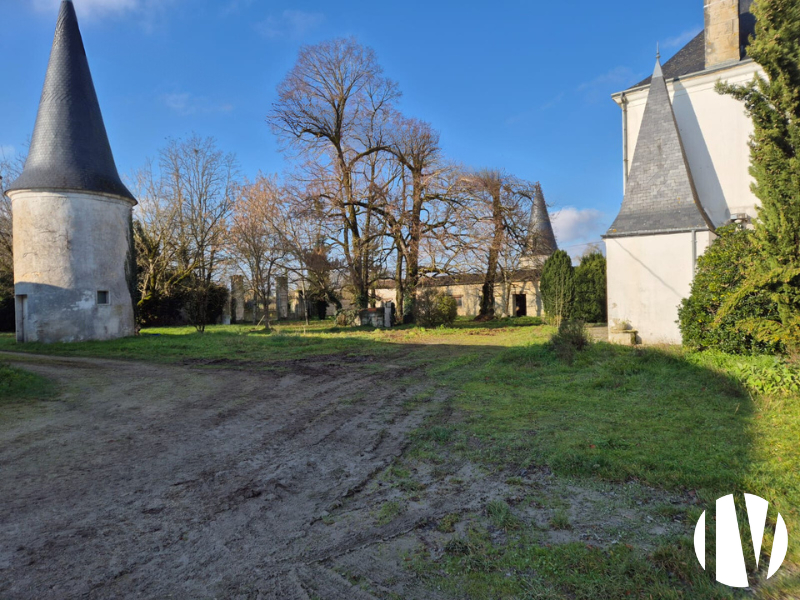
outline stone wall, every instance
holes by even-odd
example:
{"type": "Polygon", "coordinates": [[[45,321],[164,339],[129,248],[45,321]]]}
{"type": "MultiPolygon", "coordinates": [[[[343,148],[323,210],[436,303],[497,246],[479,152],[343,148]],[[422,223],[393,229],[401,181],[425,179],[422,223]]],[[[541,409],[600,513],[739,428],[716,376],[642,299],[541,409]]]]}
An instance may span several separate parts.
{"type": "Polygon", "coordinates": [[[13,208],[15,292],[17,307],[17,340],[27,342],[67,342],[111,339],[133,335],[135,331],[133,305],[125,271],[130,252],[132,202],[115,196],[73,192],[23,191],[10,192],[13,208]]]}
{"type": "MultiPolygon", "coordinates": [[[[495,285],[495,311],[497,316],[506,316],[513,315],[514,310],[513,299],[514,294],[524,294],[526,298],[527,316],[543,316],[543,310],[537,281],[513,281],[508,285],[500,279],[495,285]]],[[[458,316],[475,316],[479,314],[482,289],[482,284],[462,284],[458,285],[437,286],[437,289],[446,294],[454,296],[459,301],[458,316]]],[[[379,288],[374,291],[379,301],[386,302],[395,300],[395,288],[379,288]]]]}
{"type": "MultiPolygon", "coordinates": [[[[241,323],[245,321],[245,311],[247,302],[244,275],[235,275],[231,277],[230,299],[231,305],[231,314],[232,322],[237,323],[241,323]]],[[[248,320],[252,321],[252,314],[248,320]]]]}

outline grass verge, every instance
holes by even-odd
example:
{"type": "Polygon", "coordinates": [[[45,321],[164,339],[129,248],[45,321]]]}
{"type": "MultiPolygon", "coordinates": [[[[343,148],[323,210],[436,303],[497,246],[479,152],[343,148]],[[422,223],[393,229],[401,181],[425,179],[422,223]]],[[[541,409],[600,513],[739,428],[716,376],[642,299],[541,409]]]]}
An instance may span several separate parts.
{"type": "Polygon", "coordinates": [[[46,399],[52,397],[56,392],[55,385],[48,379],[21,369],[0,362],[0,406],[21,402],[46,399]]]}

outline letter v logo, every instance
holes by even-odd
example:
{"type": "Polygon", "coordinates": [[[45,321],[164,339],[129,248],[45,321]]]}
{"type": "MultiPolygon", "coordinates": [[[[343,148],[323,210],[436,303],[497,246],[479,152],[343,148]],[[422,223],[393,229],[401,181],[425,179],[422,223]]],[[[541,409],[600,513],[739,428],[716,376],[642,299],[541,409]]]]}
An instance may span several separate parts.
{"type": "MultiPolygon", "coordinates": [[[[744,588],[749,585],[742,544],[737,520],[733,494],[716,500],[716,575],[717,581],[730,587],[744,588]]],[[[752,538],[756,564],[758,566],[769,504],[766,500],[755,495],[745,494],[745,502],[752,538]]],[[[776,527],[767,578],[775,574],[783,563],[788,549],[788,531],[780,513],[777,518],[776,527]]],[[[703,512],[696,526],[694,538],[695,552],[701,565],[705,570],[705,529],[706,513],[703,512]]]]}

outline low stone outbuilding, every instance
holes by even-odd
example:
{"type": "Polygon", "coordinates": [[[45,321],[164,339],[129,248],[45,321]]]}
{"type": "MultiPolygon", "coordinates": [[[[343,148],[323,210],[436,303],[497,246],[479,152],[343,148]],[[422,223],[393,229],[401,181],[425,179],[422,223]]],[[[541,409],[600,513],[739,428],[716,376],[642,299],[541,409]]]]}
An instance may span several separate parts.
{"type": "MultiPolygon", "coordinates": [[[[507,278],[498,280],[495,285],[495,314],[499,316],[543,316],[543,311],[539,288],[540,269],[522,269],[511,273],[507,278]]],[[[456,299],[459,316],[475,316],[479,314],[484,277],[481,273],[423,278],[419,288],[435,288],[439,291],[456,299]]],[[[391,280],[382,280],[377,283],[374,293],[379,302],[394,302],[396,295],[395,282],[391,280]]]]}

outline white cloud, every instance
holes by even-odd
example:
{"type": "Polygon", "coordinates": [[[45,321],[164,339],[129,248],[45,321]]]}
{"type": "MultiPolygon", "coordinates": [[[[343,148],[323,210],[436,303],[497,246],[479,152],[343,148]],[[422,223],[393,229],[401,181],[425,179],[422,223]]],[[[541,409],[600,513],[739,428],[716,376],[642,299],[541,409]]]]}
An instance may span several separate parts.
{"type": "Polygon", "coordinates": [[[674,37],[669,38],[662,43],[661,47],[665,49],[677,49],[681,48],[697,36],[697,35],[702,29],[702,27],[693,27],[674,37]]]}
{"type": "Polygon", "coordinates": [[[238,14],[243,10],[249,8],[254,2],[254,0],[229,0],[222,10],[222,14],[225,15],[238,14]]]}
{"type": "Polygon", "coordinates": [[[307,12],[296,10],[284,10],[280,16],[270,16],[260,23],[256,24],[256,30],[263,36],[270,39],[299,39],[320,26],[325,20],[325,15],[318,12],[307,12]]]}
{"type": "Polygon", "coordinates": [[[571,255],[580,256],[585,248],[593,243],[598,243],[602,248],[601,236],[607,231],[609,220],[604,213],[596,209],[580,209],[573,207],[565,207],[551,214],[551,220],[559,247],[565,250],[571,255]]]}
{"type": "Polygon", "coordinates": [[[207,98],[195,96],[189,93],[183,93],[178,92],[161,95],[161,99],[165,106],[180,115],[185,116],[197,114],[206,114],[222,112],[229,112],[233,110],[233,105],[229,104],[221,104],[215,103],[207,98]]]}
{"type": "MultiPolygon", "coordinates": [[[[139,8],[142,4],[141,0],[74,0],[75,7],[79,17],[92,18],[98,18],[122,14],[139,8]]],[[[61,4],[61,0],[34,0],[33,4],[35,9],[41,12],[47,12],[55,14],[61,4]]]]}
{"type": "Polygon", "coordinates": [[[640,77],[629,68],[624,66],[618,66],[588,81],[587,81],[578,86],[577,91],[583,93],[587,101],[595,102],[601,99],[605,99],[608,95],[625,88],[636,82],[640,77]]]}
{"type": "MultiPolygon", "coordinates": [[[[124,16],[134,19],[145,32],[150,33],[164,23],[164,13],[170,8],[183,0],[73,0],[78,17],[81,22],[96,22],[106,18],[120,18],[124,16]]],[[[61,0],[32,0],[34,9],[42,13],[56,17],[61,0]]]]}

